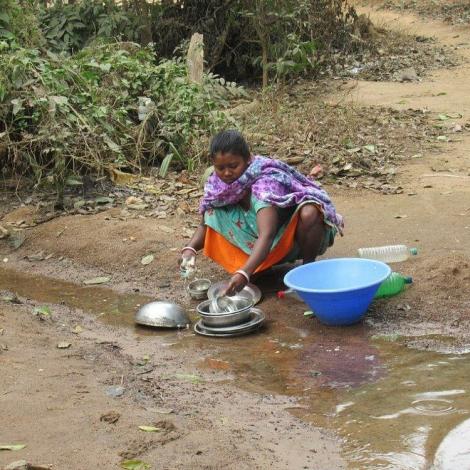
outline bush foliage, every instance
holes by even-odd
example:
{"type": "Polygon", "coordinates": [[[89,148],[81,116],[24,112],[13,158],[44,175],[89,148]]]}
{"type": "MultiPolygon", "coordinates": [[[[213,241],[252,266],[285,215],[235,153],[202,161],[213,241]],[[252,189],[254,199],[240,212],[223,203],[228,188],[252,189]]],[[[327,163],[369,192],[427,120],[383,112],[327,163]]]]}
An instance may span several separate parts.
{"type": "Polygon", "coordinates": [[[262,73],[268,71],[271,77],[283,77],[290,74],[307,73],[316,73],[331,60],[334,53],[347,51],[353,44],[350,35],[356,15],[355,10],[348,5],[346,0],[210,0],[203,2],[196,0],[177,0],[163,3],[152,10],[153,20],[153,41],[160,54],[169,55],[180,43],[194,32],[204,33],[207,62],[210,69],[233,80],[249,80],[258,79],[262,73]]]}
{"type": "Polygon", "coordinates": [[[26,47],[36,47],[45,43],[39,24],[37,12],[33,5],[27,2],[23,5],[16,0],[0,0],[0,40],[13,41],[26,47]]]}
{"type": "Polygon", "coordinates": [[[41,10],[39,16],[41,26],[45,38],[48,42],[49,48],[55,51],[75,52],[89,45],[98,38],[139,42],[141,25],[137,15],[131,11],[124,11],[122,7],[110,0],[101,1],[91,0],[85,0],[75,3],[64,4],[59,2],[49,8],[41,10]]]}
{"type": "Polygon", "coordinates": [[[161,162],[164,157],[170,154],[177,157],[186,166],[191,166],[201,154],[201,141],[224,124],[227,119],[220,109],[224,104],[225,92],[236,94],[240,92],[238,88],[213,76],[206,76],[204,85],[192,84],[187,78],[186,64],[180,60],[163,60],[156,62],[153,51],[131,43],[95,46],[68,57],[57,55],[49,51],[44,56],[36,49],[29,49],[13,46],[3,42],[0,46],[0,68],[3,72],[0,78],[0,130],[4,144],[3,153],[8,165],[18,171],[32,171],[37,181],[52,173],[58,182],[63,182],[68,174],[92,170],[101,172],[113,166],[138,169],[145,165],[161,162]],[[153,103],[144,121],[140,123],[137,113],[138,101],[141,96],[150,98],[153,103]]]}
{"type": "Polygon", "coordinates": [[[339,51],[346,51],[352,46],[351,34],[356,16],[354,9],[348,6],[346,0],[206,0],[163,0],[156,2],[137,0],[124,2],[88,0],[82,0],[67,4],[58,1],[40,12],[40,25],[50,48],[57,51],[75,52],[98,38],[138,42],[143,46],[152,43],[159,57],[171,58],[177,49],[181,49],[194,32],[204,33],[206,65],[208,69],[233,80],[257,80],[262,76],[266,85],[268,77],[279,78],[298,73],[315,73],[339,51]]]}
{"type": "Polygon", "coordinates": [[[243,93],[241,88],[218,77],[217,73],[231,80],[262,80],[264,87],[271,80],[281,80],[297,74],[314,74],[336,54],[349,48],[355,12],[342,0],[166,0],[149,3],[145,0],[77,0],[73,2],[20,0],[0,0],[0,156],[6,168],[15,172],[32,174],[37,182],[50,177],[62,188],[68,175],[90,171],[103,172],[114,166],[138,171],[145,165],[162,164],[164,174],[171,159],[188,168],[193,167],[200,158],[209,135],[227,124],[228,117],[221,111],[229,98],[243,93]],[[176,50],[183,54],[187,43],[193,32],[205,33],[204,53],[208,72],[201,86],[188,81],[185,60],[175,57],[176,50]],[[140,96],[151,99],[151,106],[144,122],[139,121],[137,110],[140,96]]]}

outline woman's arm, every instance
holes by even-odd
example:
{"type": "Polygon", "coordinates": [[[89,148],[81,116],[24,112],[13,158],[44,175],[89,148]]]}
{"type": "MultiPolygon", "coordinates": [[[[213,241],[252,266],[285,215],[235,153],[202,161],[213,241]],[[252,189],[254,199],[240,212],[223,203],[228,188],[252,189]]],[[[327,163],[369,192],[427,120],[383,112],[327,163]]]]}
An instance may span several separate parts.
{"type": "Polygon", "coordinates": [[[204,245],[206,231],[206,227],[204,223],[204,217],[203,215],[201,222],[195,231],[188,245],[187,245],[182,249],[180,261],[179,260],[181,276],[186,277],[191,276],[195,271],[196,254],[198,250],[202,249],[204,245]]]}
{"type": "Polygon", "coordinates": [[[190,241],[186,246],[192,248],[197,251],[201,250],[204,246],[205,237],[206,231],[206,226],[204,222],[204,215],[199,225],[196,229],[190,241]]]}
{"type": "MultiPolygon", "coordinates": [[[[257,216],[258,238],[255,243],[250,256],[245,264],[241,269],[249,276],[259,267],[266,258],[270,251],[272,243],[278,230],[279,219],[276,207],[266,207],[258,211],[257,216]]],[[[243,289],[248,281],[241,273],[235,273],[230,280],[226,293],[228,295],[233,295],[243,289]]]]}
{"type": "Polygon", "coordinates": [[[258,211],[257,216],[258,238],[253,247],[252,252],[246,263],[241,269],[251,276],[251,275],[266,258],[270,251],[271,246],[278,230],[278,213],[276,207],[266,207],[258,211]]]}

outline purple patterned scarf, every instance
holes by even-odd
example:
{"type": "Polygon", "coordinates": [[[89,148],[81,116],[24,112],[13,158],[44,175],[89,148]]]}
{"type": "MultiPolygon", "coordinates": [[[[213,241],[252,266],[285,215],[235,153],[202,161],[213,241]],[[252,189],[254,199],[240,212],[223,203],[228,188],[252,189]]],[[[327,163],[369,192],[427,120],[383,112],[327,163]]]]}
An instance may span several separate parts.
{"type": "Polygon", "coordinates": [[[342,233],[343,217],[336,212],[334,205],[325,190],[317,184],[283,162],[260,156],[255,156],[246,170],[237,180],[229,184],[224,183],[214,172],[205,183],[204,195],[201,201],[199,211],[203,214],[207,209],[221,207],[239,202],[243,197],[247,190],[251,188],[252,193],[257,199],[281,208],[296,206],[302,203],[311,201],[320,205],[323,210],[325,222],[336,227],[342,233]]]}

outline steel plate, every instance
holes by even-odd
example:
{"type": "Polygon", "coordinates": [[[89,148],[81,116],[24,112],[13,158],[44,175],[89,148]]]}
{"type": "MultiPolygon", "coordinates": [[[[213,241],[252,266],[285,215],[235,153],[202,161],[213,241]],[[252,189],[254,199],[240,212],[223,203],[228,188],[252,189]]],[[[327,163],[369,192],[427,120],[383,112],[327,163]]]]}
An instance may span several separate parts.
{"type": "Polygon", "coordinates": [[[232,327],[215,328],[207,327],[203,324],[201,320],[196,323],[193,330],[198,334],[205,336],[216,337],[231,337],[244,335],[256,331],[264,323],[265,317],[264,313],[258,309],[252,309],[253,315],[250,321],[243,324],[232,327]]]}
{"type": "Polygon", "coordinates": [[[208,325],[204,322],[204,318],[201,318],[201,327],[210,332],[217,333],[233,333],[247,329],[252,328],[265,320],[265,315],[260,309],[256,309],[252,308],[250,311],[250,316],[247,321],[233,325],[225,326],[220,326],[208,325]]]}

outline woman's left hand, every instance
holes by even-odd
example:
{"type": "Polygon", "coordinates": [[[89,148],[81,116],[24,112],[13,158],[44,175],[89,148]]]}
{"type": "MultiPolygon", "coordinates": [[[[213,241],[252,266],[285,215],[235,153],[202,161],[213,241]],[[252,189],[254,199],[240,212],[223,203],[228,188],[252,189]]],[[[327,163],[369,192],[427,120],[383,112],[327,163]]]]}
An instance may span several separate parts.
{"type": "Polygon", "coordinates": [[[243,275],[239,273],[235,273],[231,278],[228,284],[227,288],[225,292],[225,295],[232,296],[236,294],[242,290],[247,284],[248,283],[246,279],[243,275]]]}

